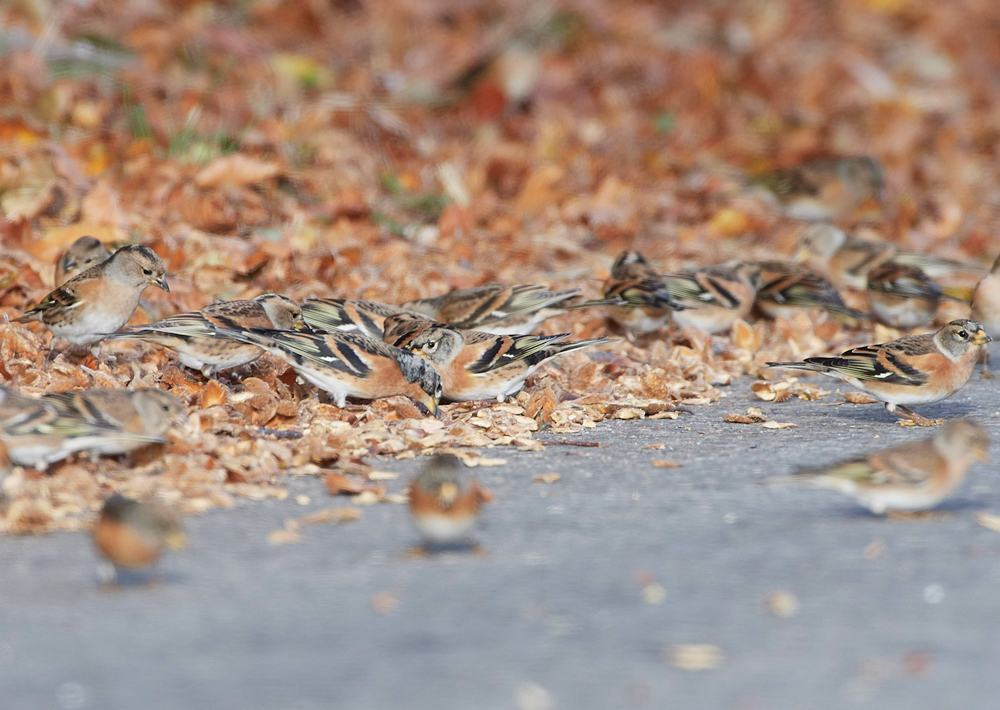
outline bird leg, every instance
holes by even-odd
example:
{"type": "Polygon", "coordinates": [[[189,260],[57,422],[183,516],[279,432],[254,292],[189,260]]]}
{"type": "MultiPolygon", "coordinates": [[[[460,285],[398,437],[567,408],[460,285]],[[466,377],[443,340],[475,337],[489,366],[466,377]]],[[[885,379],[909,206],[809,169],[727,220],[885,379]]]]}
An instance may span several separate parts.
{"type": "Polygon", "coordinates": [[[885,408],[890,412],[908,421],[899,423],[904,426],[937,426],[943,423],[944,419],[932,419],[926,418],[916,413],[907,407],[900,405],[894,405],[886,402],[885,408]]]}
{"type": "Polygon", "coordinates": [[[983,367],[981,373],[981,379],[994,379],[995,375],[989,371],[988,367],[989,363],[989,353],[985,347],[982,350],[981,360],[983,367]]]}

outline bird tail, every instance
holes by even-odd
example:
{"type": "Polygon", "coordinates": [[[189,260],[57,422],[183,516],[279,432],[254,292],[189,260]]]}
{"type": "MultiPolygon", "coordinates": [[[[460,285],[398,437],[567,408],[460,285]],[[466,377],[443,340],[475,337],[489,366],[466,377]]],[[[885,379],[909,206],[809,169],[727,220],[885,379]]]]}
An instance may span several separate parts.
{"type": "Polygon", "coordinates": [[[808,371],[817,372],[825,372],[826,368],[818,364],[809,362],[766,362],[765,367],[808,371]]]}

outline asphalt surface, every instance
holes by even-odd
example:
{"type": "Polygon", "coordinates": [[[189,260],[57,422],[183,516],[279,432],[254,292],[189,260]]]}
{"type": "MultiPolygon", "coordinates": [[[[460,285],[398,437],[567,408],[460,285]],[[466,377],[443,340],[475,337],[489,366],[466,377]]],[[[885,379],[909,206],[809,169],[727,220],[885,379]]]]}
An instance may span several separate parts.
{"type": "MultiPolygon", "coordinates": [[[[543,454],[495,450],[508,464],[475,471],[495,497],[476,531],[481,550],[415,558],[407,553],[417,542],[402,504],[369,505],[357,522],[304,527],[298,544],[271,545],[267,536],[287,519],[348,500],[330,498],[317,478],[296,478],[287,501],[250,502],[187,519],[190,549],[172,555],[164,566],[165,584],[104,591],[96,581],[94,552],[82,533],[0,540],[0,709],[278,710],[422,708],[712,708],[755,709],[995,707],[1000,693],[1000,535],[975,523],[977,510],[1000,511],[997,465],[978,465],[936,518],[902,521],[874,517],[833,492],[765,484],[769,476],[929,435],[929,430],[901,427],[878,405],[835,405],[836,393],[819,402],[762,403],[751,396],[745,379],[728,388],[723,402],[671,420],[605,423],[571,438],[601,447],[550,446],[543,454]],[[724,423],[722,416],[752,406],[800,428],[778,430],[724,423]],[[692,651],[694,665],[716,665],[700,672],[675,666],[677,646],[711,644],[717,652],[692,651]],[[776,591],[792,595],[799,608],[791,617],[773,613],[796,605],[767,602],[776,591]],[[534,473],[559,472],[556,483],[534,483],[534,473]],[[654,468],[653,459],[673,459],[680,468],[654,468]]],[[[919,409],[928,417],[975,416],[1000,440],[1000,380],[982,381],[977,376],[951,400],[919,409]]],[[[377,467],[403,474],[389,489],[400,491],[420,461],[388,461],[377,467]]]]}

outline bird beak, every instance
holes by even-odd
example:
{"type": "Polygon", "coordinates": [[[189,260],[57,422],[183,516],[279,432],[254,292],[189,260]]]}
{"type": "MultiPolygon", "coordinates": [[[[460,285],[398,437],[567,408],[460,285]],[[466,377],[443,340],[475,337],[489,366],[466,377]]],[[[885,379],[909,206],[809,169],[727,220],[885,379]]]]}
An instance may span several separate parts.
{"type": "Polygon", "coordinates": [[[992,341],[992,338],[986,334],[983,330],[979,330],[976,334],[973,343],[977,345],[984,345],[992,341]]]}
{"type": "Polygon", "coordinates": [[[166,280],[166,276],[151,280],[152,284],[157,286],[163,290],[169,293],[170,289],[166,280]]]}
{"type": "Polygon", "coordinates": [[[311,330],[303,318],[293,323],[292,329],[296,331],[306,331],[311,330]]]}
{"type": "Polygon", "coordinates": [[[793,257],[794,261],[800,263],[805,262],[808,258],[809,254],[807,249],[800,247],[796,251],[793,257]]]}
{"type": "Polygon", "coordinates": [[[75,259],[70,259],[65,262],[64,266],[67,271],[74,269],[76,267],[77,263],[75,259]]]}
{"type": "Polygon", "coordinates": [[[175,531],[168,534],[165,541],[168,548],[174,550],[181,550],[187,547],[187,540],[186,536],[183,532],[175,531]]]}
{"type": "Polygon", "coordinates": [[[984,448],[977,448],[974,452],[974,458],[979,461],[986,462],[990,462],[989,452],[984,448]]]}
{"type": "Polygon", "coordinates": [[[438,416],[439,408],[437,399],[427,394],[426,397],[419,401],[415,402],[418,408],[422,410],[426,410],[429,414],[436,417],[438,416]]]}

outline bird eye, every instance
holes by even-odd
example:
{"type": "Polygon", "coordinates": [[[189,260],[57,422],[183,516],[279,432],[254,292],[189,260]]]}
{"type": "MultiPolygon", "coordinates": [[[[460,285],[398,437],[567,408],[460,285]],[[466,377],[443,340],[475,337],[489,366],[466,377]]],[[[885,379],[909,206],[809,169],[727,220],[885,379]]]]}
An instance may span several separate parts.
{"type": "Polygon", "coordinates": [[[164,412],[169,412],[170,407],[166,404],[162,404],[161,407],[164,412]]]}
{"type": "Polygon", "coordinates": [[[424,349],[427,351],[432,351],[436,349],[437,343],[433,341],[432,341],[430,342],[429,342],[424,345],[424,349]]]}
{"type": "Polygon", "coordinates": [[[151,275],[152,275],[152,270],[145,268],[143,268],[143,273],[148,276],[151,275]]]}
{"type": "Polygon", "coordinates": [[[959,338],[963,339],[967,339],[969,336],[968,332],[964,330],[960,330],[957,334],[959,338]]]}

